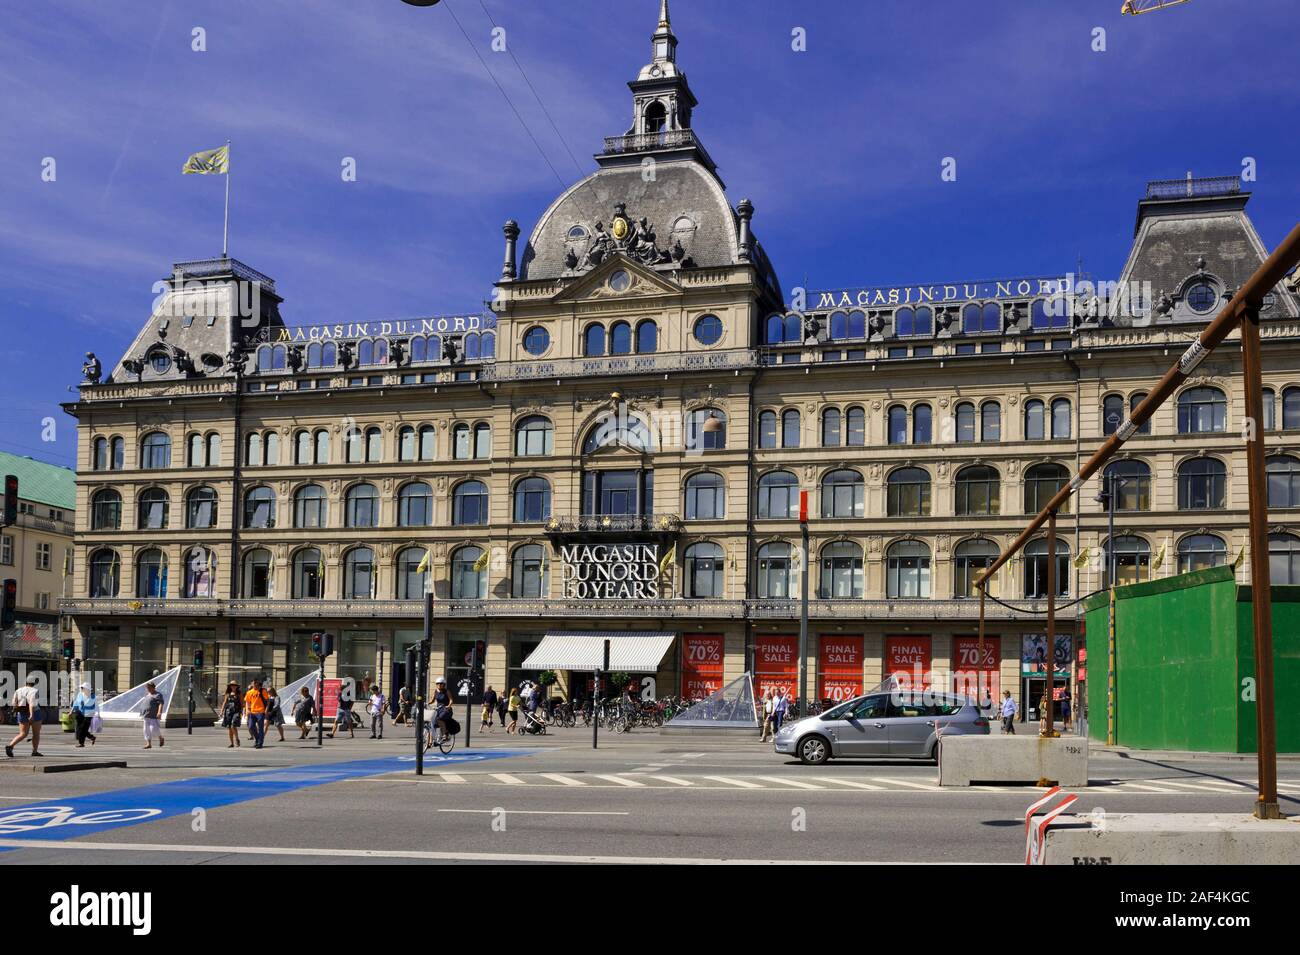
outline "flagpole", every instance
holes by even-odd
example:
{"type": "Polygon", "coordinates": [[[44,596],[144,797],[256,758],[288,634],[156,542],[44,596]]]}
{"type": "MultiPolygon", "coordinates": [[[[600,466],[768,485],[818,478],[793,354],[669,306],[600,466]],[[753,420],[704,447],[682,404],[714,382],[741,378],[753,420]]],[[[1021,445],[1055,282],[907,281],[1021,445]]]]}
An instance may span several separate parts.
{"type": "Polygon", "coordinates": [[[230,182],[230,171],[229,152],[230,140],[226,140],[227,151],[226,162],[225,203],[223,230],[223,259],[228,257],[228,234],[229,212],[230,182]]]}

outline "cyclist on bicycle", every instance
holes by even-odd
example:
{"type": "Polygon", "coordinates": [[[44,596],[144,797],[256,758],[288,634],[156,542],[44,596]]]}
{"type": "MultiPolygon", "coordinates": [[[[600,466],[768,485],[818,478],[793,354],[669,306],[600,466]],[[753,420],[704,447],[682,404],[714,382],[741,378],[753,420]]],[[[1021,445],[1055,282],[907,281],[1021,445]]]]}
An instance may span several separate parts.
{"type": "Polygon", "coordinates": [[[430,746],[435,742],[439,742],[447,736],[446,729],[446,718],[451,715],[452,699],[446,687],[445,677],[439,676],[434,682],[435,690],[433,697],[434,711],[434,717],[429,726],[430,746]],[[437,740],[432,739],[435,726],[438,732],[437,740]]]}

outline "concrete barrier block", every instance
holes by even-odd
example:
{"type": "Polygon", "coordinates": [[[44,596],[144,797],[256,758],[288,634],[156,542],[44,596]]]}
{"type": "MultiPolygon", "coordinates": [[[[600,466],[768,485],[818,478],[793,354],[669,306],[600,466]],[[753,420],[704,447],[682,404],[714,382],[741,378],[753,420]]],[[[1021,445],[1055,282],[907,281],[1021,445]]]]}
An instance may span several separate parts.
{"type": "Polygon", "coordinates": [[[1248,865],[1295,865],[1300,862],[1300,818],[1261,821],[1248,813],[1112,814],[1095,812],[1084,816],[1061,815],[1046,832],[1041,862],[1051,865],[1248,865]]]}
{"type": "Polygon", "coordinates": [[[975,784],[1019,783],[1033,785],[1044,779],[1067,788],[1086,786],[1088,782],[1088,741],[1085,737],[1069,736],[1042,738],[1037,736],[992,735],[940,737],[939,780],[941,786],[967,786],[975,784]]]}

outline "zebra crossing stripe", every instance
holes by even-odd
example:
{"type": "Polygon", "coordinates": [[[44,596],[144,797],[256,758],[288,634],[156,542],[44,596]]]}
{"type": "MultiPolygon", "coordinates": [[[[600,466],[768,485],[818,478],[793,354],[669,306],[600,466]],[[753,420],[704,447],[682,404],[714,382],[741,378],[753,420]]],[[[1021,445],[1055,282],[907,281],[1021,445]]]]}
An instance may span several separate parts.
{"type": "Polygon", "coordinates": [[[927,791],[941,791],[941,787],[930,784],[918,783],[900,779],[879,777],[872,777],[873,781],[880,782],[927,791]]]}
{"type": "Polygon", "coordinates": [[[662,775],[655,774],[649,777],[657,780],[661,780],[677,786],[687,787],[695,784],[687,780],[672,776],[662,775]]]}
{"type": "Polygon", "coordinates": [[[640,782],[613,775],[596,774],[596,778],[607,780],[626,787],[635,788],[644,788],[645,784],[640,782]]]}
{"type": "Polygon", "coordinates": [[[445,783],[464,784],[466,781],[463,775],[450,773],[443,773],[439,774],[445,783]]]}
{"type": "Polygon", "coordinates": [[[1179,790],[1166,787],[1128,781],[1118,784],[1124,787],[1136,789],[1147,792],[1168,794],[1180,792],[1179,790]]]}
{"type": "Polygon", "coordinates": [[[765,781],[807,790],[822,790],[824,787],[802,781],[780,777],[764,776],[759,776],[755,778],[765,781]]]}
{"type": "Polygon", "coordinates": [[[577,787],[587,786],[585,782],[557,773],[541,773],[541,777],[555,781],[566,786],[577,787]]]}
{"type": "Polygon", "coordinates": [[[735,778],[722,776],[705,776],[703,778],[735,787],[746,789],[762,789],[763,787],[757,784],[735,778]]]}
{"type": "Polygon", "coordinates": [[[504,773],[493,773],[492,776],[501,782],[512,785],[524,785],[523,781],[512,775],[504,773]]]}
{"type": "Polygon", "coordinates": [[[1217,782],[1209,780],[1193,783],[1162,779],[1159,784],[1185,788],[1196,791],[1220,793],[1241,792],[1245,791],[1245,787],[1235,783],[1217,782]]]}
{"type": "Polygon", "coordinates": [[[824,782],[831,783],[855,789],[871,791],[885,791],[885,787],[857,781],[835,777],[813,777],[824,782]]]}

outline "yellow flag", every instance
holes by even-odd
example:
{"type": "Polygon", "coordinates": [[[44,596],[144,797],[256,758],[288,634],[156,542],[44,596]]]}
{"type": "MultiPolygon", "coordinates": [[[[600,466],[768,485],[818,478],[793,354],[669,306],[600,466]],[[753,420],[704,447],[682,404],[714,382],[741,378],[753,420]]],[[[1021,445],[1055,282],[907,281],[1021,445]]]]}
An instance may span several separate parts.
{"type": "Polygon", "coordinates": [[[669,564],[675,564],[676,558],[676,546],[674,543],[661,560],[659,566],[659,573],[663,574],[666,570],[669,564]]]}
{"type": "Polygon", "coordinates": [[[1231,565],[1234,571],[1240,567],[1244,557],[1245,545],[1242,545],[1237,556],[1233,561],[1231,565]]]}
{"type": "Polygon", "coordinates": [[[183,166],[182,174],[228,174],[229,156],[229,145],[214,149],[197,152],[189,157],[183,166]]]}
{"type": "Polygon", "coordinates": [[[484,548],[481,555],[473,565],[473,569],[476,573],[484,571],[488,566],[490,558],[490,549],[484,548]]]}
{"type": "Polygon", "coordinates": [[[428,571],[430,564],[431,553],[427,548],[424,556],[417,567],[417,573],[424,573],[428,571]]]}
{"type": "Polygon", "coordinates": [[[1081,569],[1086,566],[1091,556],[1089,547],[1086,547],[1074,558],[1073,565],[1075,569],[1081,569]]]}
{"type": "Polygon", "coordinates": [[[1165,560],[1167,552],[1168,541],[1166,540],[1162,545],[1152,564],[1152,570],[1158,570],[1163,564],[1165,560]]]}

